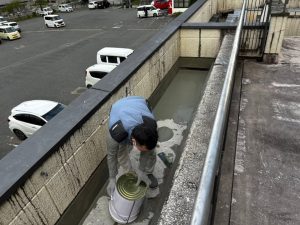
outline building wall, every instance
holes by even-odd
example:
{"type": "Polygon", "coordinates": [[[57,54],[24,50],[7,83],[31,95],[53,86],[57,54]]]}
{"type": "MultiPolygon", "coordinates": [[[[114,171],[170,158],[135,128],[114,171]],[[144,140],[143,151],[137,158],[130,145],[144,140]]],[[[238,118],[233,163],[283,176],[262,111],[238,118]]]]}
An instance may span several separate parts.
{"type": "Polygon", "coordinates": [[[237,9],[241,9],[243,1],[241,0],[215,0],[217,4],[217,8],[219,12],[232,10],[237,9]]]}
{"type": "Polygon", "coordinates": [[[217,12],[217,8],[216,1],[214,0],[207,0],[205,4],[186,22],[207,22],[211,19],[212,15],[213,15],[217,12]]]}
{"type": "Polygon", "coordinates": [[[300,8],[300,1],[298,0],[289,0],[289,2],[287,6],[289,8],[300,8]]]}
{"type": "Polygon", "coordinates": [[[287,21],[287,16],[278,16],[272,15],[269,30],[267,40],[264,53],[267,54],[279,54],[281,49],[282,43],[285,33],[287,21]]]}
{"type": "Polygon", "coordinates": [[[208,29],[181,29],[180,33],[181,43],[181,56],[184,57],[201,57],[216,58],[216,55],[217,56],[222,39],[220,30],[208,29]]]}
{"type": "Polygon", "coordinates": [[[300,16],[298,17],[288,17],[286,23],[285,37],[292,36],[300,36],[300,16]]]}

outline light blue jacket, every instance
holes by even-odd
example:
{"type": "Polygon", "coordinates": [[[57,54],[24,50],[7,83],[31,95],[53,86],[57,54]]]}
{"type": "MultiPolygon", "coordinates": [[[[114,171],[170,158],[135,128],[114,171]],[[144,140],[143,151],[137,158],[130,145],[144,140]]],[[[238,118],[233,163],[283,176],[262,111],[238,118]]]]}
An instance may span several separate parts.
{"type": "Polygon", "coordinates": [[[109,121],[109,130],[117,121],[121,120],[124,127],[124,128],[128,134],[127,141],[130,141],[131,133],[134,127],[138,125],[143,123],[143,116],[146,116],[151,118],[154,119],[154,116],[148,107],[148,105],[146,101],[143,97],[137,96],[128,96],[130,97],[126,97],[119,100],[113,104],[111,109],[109,121]]]}

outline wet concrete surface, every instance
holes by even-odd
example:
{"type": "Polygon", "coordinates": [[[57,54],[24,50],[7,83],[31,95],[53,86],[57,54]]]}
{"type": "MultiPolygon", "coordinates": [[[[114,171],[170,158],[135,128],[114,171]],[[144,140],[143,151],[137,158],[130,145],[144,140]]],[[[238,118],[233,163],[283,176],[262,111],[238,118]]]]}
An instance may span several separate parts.
{"type": "Polygon", "coordinates": [[[215,214],[215,224],[229,224],[234,225],[247,224],[251,225],[262,224],[286,225],[293,224],[300,224],[300,146],[300,67],[300,37],[284,38],[282,51],[277,64],[269,65],[248,60],[244,61],[244,70],[242,80],[240,106],[238,112],[238,119],[231,122],[237,124],[236,142],[232,143],[236,149],[234,169],[231,173],[234,179],[228,177],[227,183],[233,182],[232,190],[227,185],[227,195],[223,195],[223,204],[219,207],[228,208],[226,218],[221,214],[215,214]],[[223,216],[223,220],[219,219],[223,216]]]}
{"type": "MultiPolygon", "coordinates": [[[[176,160],[181,152],[180,146],[184,139],[185,133],[192,118],[193,113],[201,98],[202,93],[207,77],[209,68],[204,69],[179,68],[174,70],[171,81],[166,89],[159,93],[160,97],[157,101],[153,110],[158,121],[159,135],[159,142],[156,151],[157,155],[163,153],[169,164],[163,161],[157,156],[157,162],[154,171],[154,175],[158,178],[159,189],[153,190],[149,190],[146,195],[146,198],[142,207],[141,212],[136,221],[130,224],[141,225],[154,224],[159,215],[164,201],[168,193],[170,182],[176,166],[176,160]]],[[[111,225],[118,224],[111,218],[108,207],[110,198],[106,195],[106,186],[103,186],[86,214],[79,224],[88,225],[111,225]]],[[[139,152],[133,149],[130,156],[133,168],[138,167],[138,162],[139,152]]],[[[119,175],[122,174],[122,170],[119,170],[119,175]]]]}

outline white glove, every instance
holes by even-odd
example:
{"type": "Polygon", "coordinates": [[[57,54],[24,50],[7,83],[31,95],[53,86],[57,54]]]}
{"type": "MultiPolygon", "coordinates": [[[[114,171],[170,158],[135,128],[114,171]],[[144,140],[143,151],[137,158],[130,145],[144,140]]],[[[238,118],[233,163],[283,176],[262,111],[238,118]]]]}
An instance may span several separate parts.
{"type": "Polygon", "coordinates": [[[137,169],[136,173],[138,177],[138,179],[136,183],[136,186],[139,186],[142,181],[147,185],[148,188],[151,183],[151,181],[148,177],[146,173],[138,169],[137,169]]]}
{"type": "Polygon", "coordinates": [[[106,191],[107,189],[107,193],[109,197],[110,196],[113,194],[116,184],[116,179],[114,178],[110,178],[109,181],[108,185],[106,191]]]}

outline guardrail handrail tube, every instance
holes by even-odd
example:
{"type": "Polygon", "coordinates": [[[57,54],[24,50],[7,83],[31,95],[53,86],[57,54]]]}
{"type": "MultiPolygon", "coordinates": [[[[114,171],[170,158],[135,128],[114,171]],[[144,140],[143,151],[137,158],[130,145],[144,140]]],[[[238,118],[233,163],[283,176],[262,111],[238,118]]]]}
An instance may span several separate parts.
{"type": "Polygon", "coordinates": [[[244,19],[245,11],[245,7],[247,0],[244,0],[233,44],[232,54],[231,54],[221,95],[214,123],[211,136],[203,170],[196,198],[191,221],[190,225],[206,225],[208,221],[210,213],[211,203],[215,177],[218,164],[219,156],[221,147],[223,143],[225,128],[226,123],[228,115],[231,97],[234,80],[234,73],[239,46],[240,39],[242,26],[244,19]]]}

